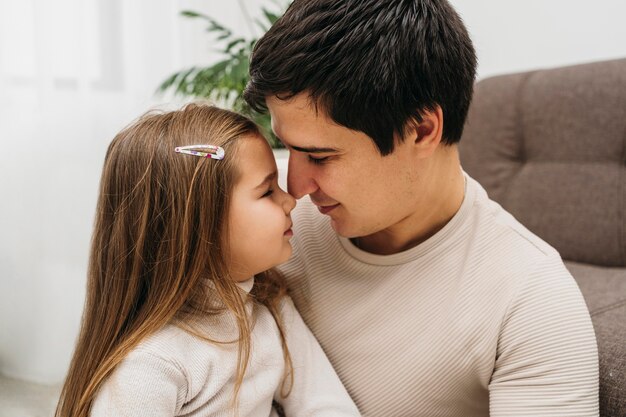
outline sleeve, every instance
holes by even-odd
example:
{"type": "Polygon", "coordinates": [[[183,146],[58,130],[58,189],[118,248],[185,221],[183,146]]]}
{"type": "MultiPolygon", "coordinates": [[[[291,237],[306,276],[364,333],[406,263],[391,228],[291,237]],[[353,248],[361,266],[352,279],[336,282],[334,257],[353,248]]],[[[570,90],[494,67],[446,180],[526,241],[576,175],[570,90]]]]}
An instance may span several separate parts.
{"type": "Polygon", "coordinates": [[[280,386],[276,392],[274,398],[282,407],[286,417],[349,417],[360,416],[359,412],[319,344],[295,308],[291,299],[286,297],[282,307],[282,317],[285,329],[287,343],[293,365],[293,385],[291,391],[287,397],[282,396],[280,386]]]}
{"type": "Polygon", "coordinates": [[[120,416],[129,417],[150,416],[157,417],[174,416],[181,408],[185,400],[187,389],[187,384],[183,372],[170,362],[147,352],[139,352],[135,351],[122,361],[104,383],[97,394],[90,413],[90,417],[111,417],[120,416]]]}
{"type": "Polygon", "coordinates": [[[490,417],[544,416],[599,416],[598,383],[598,357],[596,339],[587,307],[576,283],[561,261],[553,258],[538,265],[528,278],[518,289],[505,317],[499,339],[494,370],[489,386],[490,400],[490,417]]]}

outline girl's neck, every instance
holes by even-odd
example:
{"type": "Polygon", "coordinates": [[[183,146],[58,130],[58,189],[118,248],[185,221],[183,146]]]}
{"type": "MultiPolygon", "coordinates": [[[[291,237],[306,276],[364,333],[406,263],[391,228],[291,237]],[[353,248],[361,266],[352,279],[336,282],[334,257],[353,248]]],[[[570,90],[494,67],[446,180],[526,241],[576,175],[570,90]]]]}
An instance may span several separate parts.
{"type": "Polygon", "coordinates": [[[251,290],[254,284],[254,275],[246,280],[236,281],[236,285],[242,289],[248,294],[251,290]]]}

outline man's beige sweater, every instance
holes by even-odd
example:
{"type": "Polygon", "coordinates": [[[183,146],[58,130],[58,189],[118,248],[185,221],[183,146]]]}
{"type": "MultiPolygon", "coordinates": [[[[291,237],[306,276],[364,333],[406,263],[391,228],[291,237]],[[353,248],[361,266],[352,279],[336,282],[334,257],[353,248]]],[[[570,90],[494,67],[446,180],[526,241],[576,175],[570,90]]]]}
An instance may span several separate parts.
{"type": "Polygon", "coordinates": [[[280,269],[286,274],[296,306],[321,344],[358,407],[365,417],[425,417],[598,416],[598,362],[596,342],[588,311],[577,285],[554,249],[525,228],[495,202],[491,201],[478,183],[466,176],[466,194],[460,210],[444,228],[423,243],[407,251],[388,256],[375,255],[359,250],[348,240],[337,236],[324,216],[306,199],[301,200],[294,214],[294,257],[280,269]]]}

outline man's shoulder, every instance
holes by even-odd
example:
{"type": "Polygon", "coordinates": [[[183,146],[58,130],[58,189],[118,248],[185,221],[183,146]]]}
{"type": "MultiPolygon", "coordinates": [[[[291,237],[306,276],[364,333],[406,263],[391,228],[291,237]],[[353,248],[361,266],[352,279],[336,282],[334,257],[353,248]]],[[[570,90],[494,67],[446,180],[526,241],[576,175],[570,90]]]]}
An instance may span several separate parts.
{"type": "Polygon", "coordinates": [[[566,284],[573,279],[567,270],[557,250],[526,227],[498,203],[490,199],[487,194],[478,183],[474,182],[477,189],[477,194],[468,228],[472,232],[467,234],[465,248],[473,257],[472,261],[485,270],[495,272],[492,276],[494,280],[507,280],[512,286],[527,285],[531,276],[542,275],[542,270],[549,269],[562,283],[566,284]]]}
{"type": "Polygon", "coordinates": [[[481,239],[486,245],[496,251],[512,252],[510,256],[517,255],[536,258],[555,257],[560,258],[559,254],[552,246],[528,229],[498,203],[490,199],[485,190],[476,182],[472,180],[473,184],[477,189],[477,196],[475,200],[472,222],[475,238],[481,239]]]}

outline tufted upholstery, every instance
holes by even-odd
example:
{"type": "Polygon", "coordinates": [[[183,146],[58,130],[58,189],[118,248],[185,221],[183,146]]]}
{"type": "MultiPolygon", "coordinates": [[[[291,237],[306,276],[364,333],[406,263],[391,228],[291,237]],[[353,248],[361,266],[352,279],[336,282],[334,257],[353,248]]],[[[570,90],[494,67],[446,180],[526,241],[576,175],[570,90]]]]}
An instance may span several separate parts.
{"type": "Polygon", "coordinates": [[[578,283],[589,307],[598,341],[600,357],[600,407],[602,416],[626,416],[626,59],[487,78],[477,84],[460,148],[463,168],[484,186],[491,198],[497,201],[531,230],[558,249],[578,283]]]}

